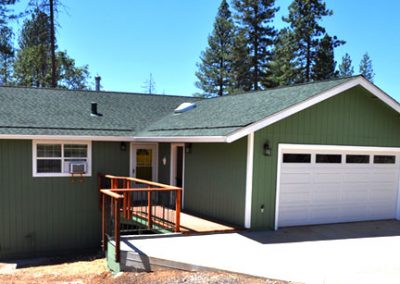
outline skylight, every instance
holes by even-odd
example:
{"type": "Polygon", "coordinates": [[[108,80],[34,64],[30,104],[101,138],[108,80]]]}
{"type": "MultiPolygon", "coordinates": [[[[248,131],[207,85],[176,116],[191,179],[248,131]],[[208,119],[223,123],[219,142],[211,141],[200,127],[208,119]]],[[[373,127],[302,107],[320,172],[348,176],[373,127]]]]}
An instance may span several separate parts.
{"type": "Polygon", "coordinates": [[[174,113],[183,113],[193,109],[196,108],[196,104],[194,103],[185,102],[181,104],[174,110],[174,113]]]}

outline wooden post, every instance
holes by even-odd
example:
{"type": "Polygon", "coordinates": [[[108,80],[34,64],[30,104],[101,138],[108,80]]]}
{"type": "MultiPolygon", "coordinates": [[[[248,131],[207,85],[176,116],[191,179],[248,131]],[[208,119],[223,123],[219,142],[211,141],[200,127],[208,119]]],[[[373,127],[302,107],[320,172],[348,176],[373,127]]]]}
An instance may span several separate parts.
{"type": "Polygon", "coordinates": [[[176,205],[175,212],[176,214],[175,219],[176,217],[175,224],[175,232],[180,232],[180,223],[181,205],[181,190],[176,190],[176,205]]]}
{"type": "Polygon", "coordinates": [[[147,193],[148,203],[148,228],[151,229],[152,227],[152,214],[151,210],[152,212],[151,203],[151,192],[150,189],[147,193]]]}
{"type": "Polygon", "coordinates": [[[114,225],[114,231],[115,239],[114,237],[115,243],[115,260],[118,264],[120,261],[120,220],[119,203],[119,199],[115,198],[114,201],[115,216],[114,219],[115,220],[114,225]]]}
{"type": "Polygon", "coordinates": [[[106,220],[105,214],[106,216],[105,209],[105,194],[101,193],[102,205],[102,251],[105,252],[106,248],[106,222],[105,218],[106,220]]]}
{"type": "MultiPolygon", "coordinates": [[[[123,201],[123,216],[126,220],[128,218],[127,209],[127,192],[124,192],[123,195],[124,196],[123,201]]],[[[127,184],[128,184],[127,180],[124,180],[123,183],[123,188],[128,188],[127,184]]]]}
{"type": "Polygon", "coordinates": [[[127,196],[128,200],[127,202],[128,204],[128,219],[131,220],[132,218],[131,202],[131,192],[128,192],[128,198],[127,196]]]}

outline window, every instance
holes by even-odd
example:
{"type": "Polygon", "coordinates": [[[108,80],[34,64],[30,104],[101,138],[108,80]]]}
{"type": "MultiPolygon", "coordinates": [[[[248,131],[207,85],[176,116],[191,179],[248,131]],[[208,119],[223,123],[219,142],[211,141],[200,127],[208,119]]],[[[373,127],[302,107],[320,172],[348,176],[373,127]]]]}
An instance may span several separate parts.
{"type": "Polygon", "coordinates": [[[395,156],[389,155],[375,155],[374,158],[374,163],[377,164],[395,164],[396,158],[395,156]]]}
{"type": "Polygon", "coordinates": [[[368,164],[370,159],[370,156],[368,155],[346,155],[346,163],[357,164],[368,164]]]}
{"type": "Polygon", "coordinates": [[[69,142],[37,141],[33,141],[33,176],[70,176],[70,164],[73,162],[82,162],[86,163],[86,172],[84,176],[91,176],[91,142],[69,142]]]}
{"type": "Polygon", "coordinates": [[[339,154],[317,154],[316,157],[316,163],[338,163],[340,164],[342,160],[342,156],[339,154]]]}
{"type": "Polygon", "coordinates": [[[286,163],[310,163],[311,161],[311,154],[283,154],[283,162],[286,163]]]}

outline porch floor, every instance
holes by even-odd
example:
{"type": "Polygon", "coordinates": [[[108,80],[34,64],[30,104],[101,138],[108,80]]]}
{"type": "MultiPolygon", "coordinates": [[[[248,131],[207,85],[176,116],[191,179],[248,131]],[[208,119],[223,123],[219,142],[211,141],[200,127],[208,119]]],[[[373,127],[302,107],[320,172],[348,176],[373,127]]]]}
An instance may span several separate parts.
{"type": "MultiPolygon", "coordinates": [[[[226,225],[219,222],[211,221],[204,218],[193,215],[185,212],[181,212],[180,217],[180,229],[181,233],[186,234],[210,233],[221,232],[233,232],[243,230],[242,228],[226,225]]],[[[174,228],[174,224],[166,220],[174,220],[175,213],[175,209],[167,209],[161,206],[152,206],[153,223],[159,227],[170,228],[174,228]]],[[[147,220],[147,212],[143,210],[143,207],[132,207],[133,219],[138,218],[142,220],[147,220]]]]}

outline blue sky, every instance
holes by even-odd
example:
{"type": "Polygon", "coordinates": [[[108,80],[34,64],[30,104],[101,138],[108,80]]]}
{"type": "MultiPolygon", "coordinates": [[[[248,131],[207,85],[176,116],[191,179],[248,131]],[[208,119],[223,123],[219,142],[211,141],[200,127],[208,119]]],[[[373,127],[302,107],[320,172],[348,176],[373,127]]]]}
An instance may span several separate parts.
{"type": "MultiPolygon", "coordinates": [[[[179,95],[190,95],[200,91],[194,86],[196,66],[201,52],[207,45],[207,38],[212,29],[214,20],[220,1],[216,0],[119,0],[117,6],[114,1],[76,0],[63,1],[67,7],[58,17],[60,27],[57,33],[59,49],[66,50],[77,61],[78,65],[88,64],[92,75],[101,74],[103,89],[117,91],[143,92],[144,83],[152,72],[156,84],[156,92],[179,95]]],[[[375,0],[360,0],[342,1],[326,0],[327,6],[334,11],[334,15],[325,19],[323,24],[331,35],[336,35],[348,43],[337,49],[336,54],[338,62],[346,51],[351,55],[356,73],[363,53],[368,51],[373,61],[375,73],[375,84],[400,101],[399,67],[400,63],[400,18],[398,14],[400,7],[400,0],[388,0],[379,2],[375,0]]],[[[279,0],[275,3],[281,7],[274,24],[278,29],[284,25],[280,19],[282,15],[286,15],[290,0],[279,0]]]]}

